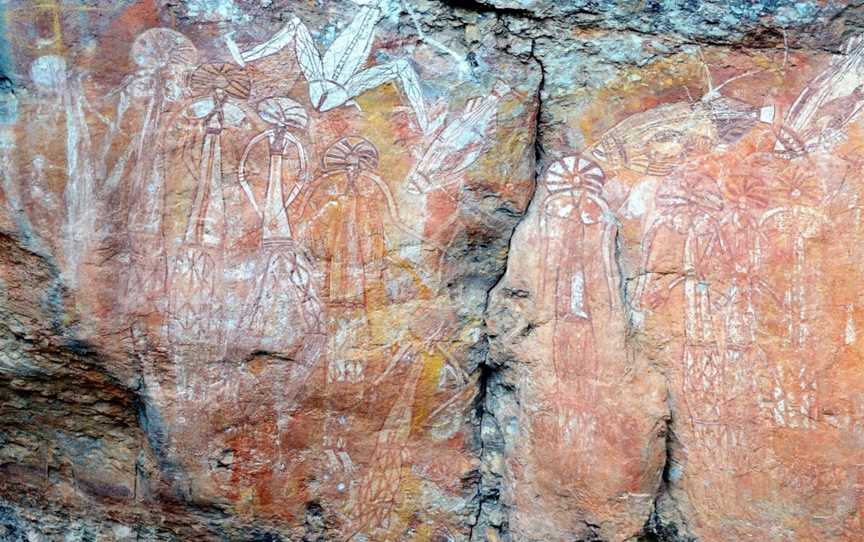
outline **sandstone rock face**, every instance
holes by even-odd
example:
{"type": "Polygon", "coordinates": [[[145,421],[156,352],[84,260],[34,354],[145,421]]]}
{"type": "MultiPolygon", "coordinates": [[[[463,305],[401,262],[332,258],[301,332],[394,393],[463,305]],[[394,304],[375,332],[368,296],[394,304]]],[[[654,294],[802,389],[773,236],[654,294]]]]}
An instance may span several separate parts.
{"type": "Polygon", "coordinates": [[[860,8],[847,3],[450,1],[135,0],[79,2],[4,3],[0,142],[0,540],[497,541],[856,541],[864,530],[861,349],[862,301],[861,149],[864,143],[864,48],[860,8]]]}

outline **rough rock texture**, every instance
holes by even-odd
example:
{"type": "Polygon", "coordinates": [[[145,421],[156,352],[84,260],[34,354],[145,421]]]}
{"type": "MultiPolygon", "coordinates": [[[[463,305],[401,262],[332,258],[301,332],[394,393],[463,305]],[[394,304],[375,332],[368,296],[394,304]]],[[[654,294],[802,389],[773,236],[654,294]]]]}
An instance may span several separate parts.
{"type": "Polygon", "coordinates": [[[0,540],[475,541],[857,541],[864,530],[862,308],[861,150],[864,146],[864,9],[855,2],[792,1],[297,0],[13,0],[0,5],[0,341],[0,540]]]}

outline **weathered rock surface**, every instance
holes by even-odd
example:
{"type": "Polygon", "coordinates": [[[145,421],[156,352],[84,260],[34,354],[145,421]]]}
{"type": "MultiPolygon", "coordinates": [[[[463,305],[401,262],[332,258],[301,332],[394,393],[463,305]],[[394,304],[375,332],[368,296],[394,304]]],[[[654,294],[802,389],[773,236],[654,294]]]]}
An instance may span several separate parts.
{"type": "Polygon", "coordinates": [[[733,541],[860,541],[862,526],[862,297],[861,152],[864,142],[864,8],[853,2],[614,2],[371,0],[310,2],[233,0],[13,1],[3,4],[0,112],[0,540],[733,541]]]}

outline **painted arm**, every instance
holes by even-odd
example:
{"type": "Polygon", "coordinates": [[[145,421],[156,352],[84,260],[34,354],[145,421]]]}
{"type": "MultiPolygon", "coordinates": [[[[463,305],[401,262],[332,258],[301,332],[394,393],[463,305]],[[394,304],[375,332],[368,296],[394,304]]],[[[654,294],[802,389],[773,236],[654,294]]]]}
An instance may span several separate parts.
{"type": "Polygon", "coordinates": [[[617,293],[620,285],[616,283],[616,278],[619,274],[619,270],[615,262],[614,254],[617,232],[617,220],[603,201],[603,227],[601,239],[602,256],[607,283],[610,309],[615,310],[620,305],[616,301],[618,298],[617,293]]]}
{"type": "Polygon", "coordinates": [[[283,202],[286,214],[288,214],[288,208],[295,200],[302,190],[301,186],[306,185],[309,179],[309,174],[305,152],[299,141],[291,134],[286,132],[284,136],[285,138],[285,145],[283,148],[283,154],[287,148],[288,143],[292,144],[296,147],[298,154],[300,173],[299,180],[294,185],[289,193],[283,202]]]}
{"type": "Polygon", "coordinates": [[[269,137],[273,133],[272,129],[263,132],[254,137],[247,145],[242,155],[238,168],[238,181],[254,210],[260,217],[264,217],[256,202],[251,188],[246,179],[245,168],[246,170],[246,163],[253,147],[262,140],[269,137]]]}
{"type": "Polygon", "coordinates": [[[293,41],[298,27],[303,24],[296,16],[292,16],[288,22],[268,40],[242,53],[233,38],[233,32],[228,34],[224,37],[227,46],[233,58],[238,65],[243,66],[249,63],[271,55],[277,53],[293,41]]]}
{"type": "Polygon", "coordinates": [[[385,198],[389,214],[394,221],[401,224],[402,222],[395,200],[389,188],[383,180],[377,175],[366,173],[367,177],[375,183],[379,190],[385,198]]]}

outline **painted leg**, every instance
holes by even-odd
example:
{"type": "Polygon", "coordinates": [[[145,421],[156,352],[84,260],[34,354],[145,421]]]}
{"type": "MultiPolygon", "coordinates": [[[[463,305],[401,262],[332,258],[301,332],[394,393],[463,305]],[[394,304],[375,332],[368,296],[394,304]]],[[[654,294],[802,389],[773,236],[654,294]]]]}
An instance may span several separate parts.
{"type": "Polygon", "coordinates": [[[422,131],[426,133],[429,128],[428,116],[418,76],[408,61],[403,58],[395,61],[367,69],[354,75],[345,87],[349,96],[354,97],[388,82],[397,81],[401,84],[402,89],[413,109],[418,123],[422,131]]]}
{"type": "Polygon", "coordinates": [[[295,52],[302,72],[307,81],[310,100],[316,109],[320,109],[319,104],[321,103],[327,87],[325,82],[328,78],[325,76],[323,63],[320,53],[316,47],[308,29],[304,24],[300,23],[295,32],[295,52]]]}
{"type": "Polygon", "coordinates": [[[237,63],[242,66],[248,63],[267,57],[280,51],[291,43],[299,26],[303,26],[303,23],[296,17],[292,17],[289,21],[267,41],[246,51],[241,53],[233,38],[233,33],[225,35],[225,40],[229,50],[237,63]]]}
{"type": "Polygon", "coordinates": [[[363,7],[348,26],[340,33],[323,56],[323,63],[324,71],[330,79],[341,83],[348,81],[361,67],[367,60],[371,49],[375,27],[381,16],[381,10],[374,6],[372,7],[363,7]]]}

